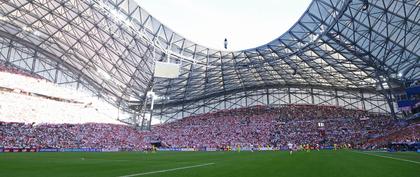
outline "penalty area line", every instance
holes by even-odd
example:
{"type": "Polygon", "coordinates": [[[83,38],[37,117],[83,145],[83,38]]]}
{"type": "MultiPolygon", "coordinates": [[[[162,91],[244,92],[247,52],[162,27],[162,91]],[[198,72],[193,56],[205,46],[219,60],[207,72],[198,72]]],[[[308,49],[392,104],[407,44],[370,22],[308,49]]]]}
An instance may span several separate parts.
{"type": "Polygon", "coordinates": [[[380,155],[374,154],[364,152],[360,152],[354,151],[353,152],[361,154],[365,154],[366,155],[379,157],[391,159],[402,161],[409,162],[417,164],[420,164],[420,162],[416,161],[409,160],[400,158],[393,157],[380,155]]]}
{"type": "Polygon", "coordinates": [[[140,173],[127,175],[121,176],[118,177],[129,177],[140,176],[152,174],[158,173],[162,173],[167,172],[180,170],[194,168],[206,166],[213,165],[216,163],[204,163],[206,164],[202,164],[190,166],[181,167],[169,169],[155,171],[140,173]]]}

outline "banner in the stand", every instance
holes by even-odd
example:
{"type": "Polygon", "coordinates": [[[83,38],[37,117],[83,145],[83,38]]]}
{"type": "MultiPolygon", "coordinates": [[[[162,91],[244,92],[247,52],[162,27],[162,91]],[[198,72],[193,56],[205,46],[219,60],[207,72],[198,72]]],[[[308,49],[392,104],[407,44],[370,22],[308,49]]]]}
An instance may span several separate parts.
{"type": "Polygon", "coordinates": [[[59,152],[59,149],[57,148],[42,148],[38,149],[38,152],[59,152]]]}
{"type": "Polygon", "coordinates": [[[258,149],[261,151],[271,151],[276,150],[271,147],[262,147],[258,149]]]}
{"type": "Polygon", "coordinates": [[[219,149],[215,148],[206,148],[206,151],[212,152],[213,151],[217,151],[219,149]]]}
{"type": "MultiPolygon", "coordinates": [[[[226,149],[212,148],[176,148],[157,148],[158,151],[181,151],[185,152],[198,151],[209,151],[207,152],[216,151],[227,151],[226,149]]],[[[232,148],[230,151],[266,151],[271,151],[278,150],[277,148],[269,147],[252,148],[250,147],[243,147],[239,149],[237,148],[232,148]]]]}
{"type": "Polygon", "coordinates": [[[33,148],[25,148],[24,150],[23,148],[21,152],[37,152],[37,149],[33,148]]]}
{"type": "MultiPolygon", "coordinates": [[[[256,149],[249,147],[241,147],[240,150],[243,151],[249,151],[256,150],[256,149]]],[[[235,152],[236,151],[240,149],[235,148],[235,152]]]]}
{"type": "Polygon", "coordinates": [[[16,152],[14,153],[19,152],[37,152],[37,149],[33,148],[4,148],[0,150],[0,152],[16,152]]]}
{"type": "Polygon", "coordinates": [[[332,146],[322,146],[321,149],[328,150],[332,150],[335,148],[332,146]]]}
{"type": "Polygon", "coordinates": [[[181,151],[181,148],[157,148],[157,151],[181,151]]]}
{"type": "Polygon", "coordinates": [[[158,151],[180,151],[187,152],[196,151],[196,149],[194,148],[157,148],[158,151]]]}
{"type": "Polygon", "coordinates": [[[119,152],[119,148],[104,148],[100,150],[102,151],[100,152],[119,152]]]}
{"type": "Polygon", "coordinates": [[[58,152],[101,152],[101,149],[91,148],[62,148],[58,150],[60,151],[58,152]]]}
{"type": "Polygon", "coordinates": [[[188,152],[195,151],[195,149],[193,148],[182,148],[181,151],[188,152]]]}

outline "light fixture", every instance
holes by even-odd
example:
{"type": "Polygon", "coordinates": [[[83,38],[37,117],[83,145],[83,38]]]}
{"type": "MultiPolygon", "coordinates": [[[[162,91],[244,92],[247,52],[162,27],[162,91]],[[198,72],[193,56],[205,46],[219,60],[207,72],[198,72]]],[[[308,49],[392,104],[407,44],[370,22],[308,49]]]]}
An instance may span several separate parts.
{"type": "Polygon", "coordinates": [[[42,34],[38,31],[34,31],[33,34],[37,36],[40,36],[42,34]]]}
{"type": "Polygon", "coordinates": [[[31,32],[32,30],[30,27],[24,26],[22,28],[23,31],[31,32]]]}
{"type": "Polygon", "coordinates": [[[7,21],[8,19],[4,16],[0,15],[0,21],[7,21]]]}
{"type": "Polygon", "coordinates": [[[106,72],[101,69],[97,69],[98,74],[104,79],[106,80],[110,80],[111,78],[111,76],[106,72]]]}
{"type": "Polygon", "coordinates": [[[363,3],[362,10],[365,11],[367,10],[369,6],[369,2],[366,0],[364,0],[363,3]]]}

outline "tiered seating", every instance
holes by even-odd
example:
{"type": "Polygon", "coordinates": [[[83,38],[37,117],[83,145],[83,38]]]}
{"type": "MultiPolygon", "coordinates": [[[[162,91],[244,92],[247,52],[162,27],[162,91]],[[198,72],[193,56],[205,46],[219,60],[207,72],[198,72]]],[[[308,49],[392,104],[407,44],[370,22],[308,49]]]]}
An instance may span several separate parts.
{"type": "Polygon", "coordinates": [[[274,130],[276,125],[276,120],[278,116],[275,112],[275,109],[269,109],[265,107],[259,106],[257,107],[231,110],[205,114],[202,115],[189,117],[175,122],[158,126],[153,129],[153,133],[161,139],[167,145],[175,147],[207,147],[234,146],[269,145],[270,143],[271,134],[274,130]]]}
{"type": "Polygon", "coordinates": [[[409,144],[416,143],[420,142],[420,124],[414,124],[398,129],[390,130],[383,136],[377,137],[369,140],[364,144],[364,148],[373,148],[386,147],[389,143],[404,144],[409,144]]]}
{"type": "Polygon", "coordinates": [[[20,69],[12,67],[5,66],[4,64],[0,63],[0,72],[4,72],[20,75],[28,77],[30,77],[38,79],[43,79],[40,76],[32,74],[20,69]]]}
{"type": "Polygon", "coordinates": [[[20,123],[0,123],[0,147],[32,147],[43,148],[47,147],[64,148],[114,148],[134,150],[140,150],[149,146],[151,141],[160,141],[164,146],[182,148],[182,147],[199,148],[236,147],[278,147],[283,148],[289,143],[300,145],[304,144],[326,146],[349,144],[360,148],[364,144],[381,144],[392,141],[416,141],[420,140],[419,126],[417,125],[405,128],[387,116],[370,114],[364,111],[346,109],[339,107],[308,105],[291,105],[289,106],[275,107],[259,106],[221,111],[188,117],[183,119],[165,124],[154,126],[151,132],[142,132],[125,125],[92,123],[84,124],[41,124],[37,125],[20,123]],[[389,132],[397,132],[392,134],[389,132]]]}
{"type": "Polygon", "coordinates": [[[91,123],[87,124],[44,124],[38,125],[19,123],[10,123],[0,122],[0,147],[11,148],[104,148],[111,149],[115,148],[129,150],[142,150],[146,146],[143,135],[135,129],[129,126],[124,125],[91,123]]]}
{"type": "Polygon", "coordinates": [[[291,105],[289,106],[272,108],[261,106],[250,108],[238,109],[194,116],[170,123],[158,126],[153,131],[162,141],[171,146],[180,147],[208,147],[229,146],[233,147],[240,146],[274,146],[281,147],[285,146],[289,143],[300,144],[318,144],[326,146],[336,144],[358,144],[363,140],[376,136],[380,136],[389,129],[396,126],[390,118],[386,116],[368,114],[367,112],[359,110],[351,110],[338,107],[328,106],[302,105],[291,105]]]}
{"type": "Polygon", "coordinates": [[[0,64],[0,121],[14,122],[37,123],[84,123],[88,122],[107,123],[118,123],[114,117],[120,116],[117,108],[101,100],[96,97],[80,91],[63,87],[20,70],[11,68],[0,64]]]}

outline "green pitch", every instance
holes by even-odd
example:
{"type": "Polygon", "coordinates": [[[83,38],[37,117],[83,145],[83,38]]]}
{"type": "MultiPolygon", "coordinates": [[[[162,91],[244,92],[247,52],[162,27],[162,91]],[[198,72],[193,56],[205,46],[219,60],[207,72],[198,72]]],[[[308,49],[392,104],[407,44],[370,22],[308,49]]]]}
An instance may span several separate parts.
{"type": "Polygon", "coordinates": [[[156,177],[279,177],[420,177],[420,153],[377,153],[371,152],[365,154],[354,151],[312,151],[310,152],[297,152],[290,156],[287,152],[185,152],[130,153],[0,153],[0,177],[7,177],[116,177],[120,176],[133,177],[137,176],[156,177]]]}

